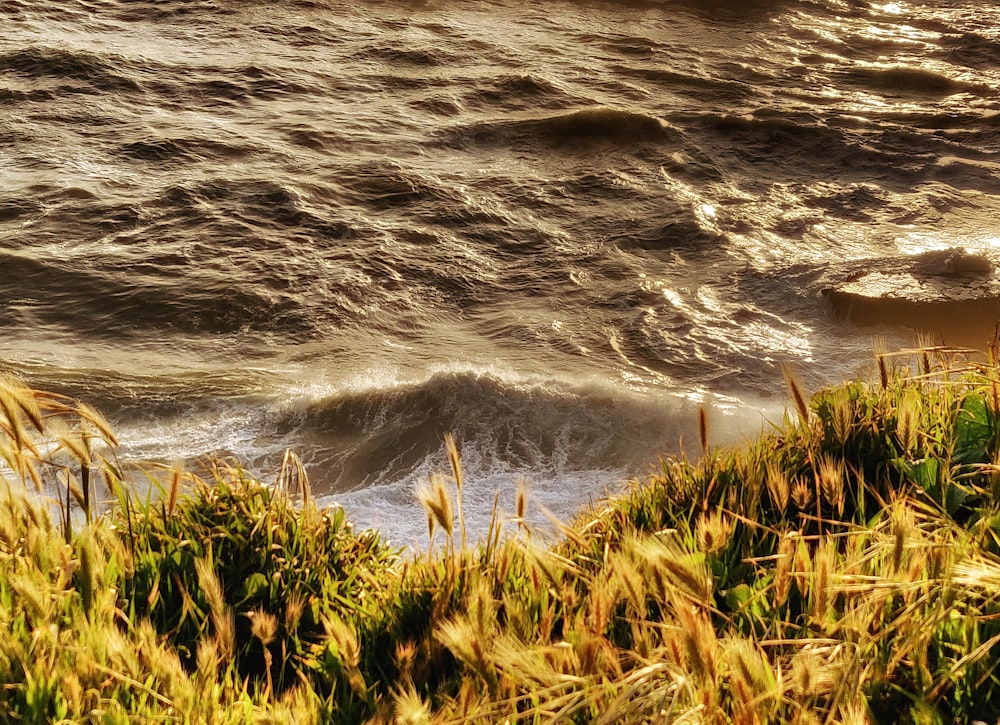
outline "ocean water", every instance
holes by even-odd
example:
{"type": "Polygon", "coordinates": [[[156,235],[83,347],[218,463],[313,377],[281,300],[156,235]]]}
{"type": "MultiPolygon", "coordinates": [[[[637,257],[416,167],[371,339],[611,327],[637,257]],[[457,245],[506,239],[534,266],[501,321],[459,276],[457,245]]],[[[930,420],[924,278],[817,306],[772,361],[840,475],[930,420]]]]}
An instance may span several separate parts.
{"type": "Polygon", "coordinates": [[[565,517],[697,438],[697,410],[706,405],[714,444],[753,434],[787,405],[781,365],[791,365],[809,390],[853,375],[870,364],[876,336],[891,348],[914,342],[908,328],[856,327],[833,318],[818,293],[835,276],[883,258],[960,245],[972,250],[1000,247],[1000,29],[993,4],[970,0],[891,2],[844,0],[487,1],[3,0],[0,20],[0,369],[95,404],[120,431],[125,461],[197,461],[231,455],[266,479],[291,447],[307,465],[315,494],[405,546],[419,541],[427,521],[412,496],[416,484],[447,465],[441,437],[453,431],[463,451],[469,526],[482,532],[498,493],[501,509],[511,510],[516,480],[526,478],[534,501],[565,517]]]}

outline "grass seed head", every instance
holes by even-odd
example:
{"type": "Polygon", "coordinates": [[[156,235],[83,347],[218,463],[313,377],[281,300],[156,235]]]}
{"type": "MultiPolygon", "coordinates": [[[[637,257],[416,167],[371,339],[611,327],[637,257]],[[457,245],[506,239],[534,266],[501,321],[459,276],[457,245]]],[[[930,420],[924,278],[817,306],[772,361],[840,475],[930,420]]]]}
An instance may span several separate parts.
{"type": "Polygon", "coordinates": [[[435,632],[435,638],[448,648],[457,659],[488,681],[490,680],[494,669],[493,664],[488,657],[489,647],[489,639],[470,618],[460,615],[442,623],[435,632]]]}
{"type": "Polygon", "coordinates": [[[199,583],[213,614],[222,612],[225,607],[224,595],[221,583],[210,560],[204,558],[200,558],[195,561],[195,568],[199,583]]]}
{"type": "Polygon", "coordinates": [[[843,514],[845,499],[845,485],[844,466],[843,462],[827,455],[820,456],[818,465],[819,487],[824,500],[839,514],[843,514]]]}
{"type": "Polygon", "coordinates": [[[734,528],[734,523],[731,517],[721,509],[717,509],[709,513],[704,513],[700,515],[696,524],[696,537],[700,551],[712,555],[718,555],[728,547],[734,528]]]}
{"type": "Polygon", "coordinates": [[[305,608],[306,601],[304,597],[297,592],[293,592],[287,599],[283,620],[283,624],[286,632],[293,632],[297,629],[305,608]]]}
{"type": "Polygon", "coordinates": [[[218,654],[222,660],[227,661],[232,659],[235,653],[236,643],[235,625],[232,611],[226,603],[222,584],[210,560],[203,558],[195,559],[195,567],[200,587],[209,605],[211,618],[214,628],[218,654]]]}
{"type": "Polygon", "coordinates": [[[433,722],[432,715],[429,705],[421,698],[412,685],[397,689],[393,696],[393,702],[395,719],[394,720],[395,725],[429,725],[433,722]]]}
{"type": "Polygon", "coordinates": [[[252,636],[259,640],[264,647],[273,641],[278,629],[278,622],[276,616],[259,608],[249,612],[246,616],[250,619],[252,636]]]}
{"type": "Polygon", "coordinates": [[[177,461],[171,470],[171,482],[168,493],[167,506],[167,515],[172,517],[176,506],[181,485],[182,473],[181,463],[177,461]]]}
{"type": "Polygon", "coordinates": [[[469,586],[465,599],[465,612],[477,625],[480,631],[491,635],[497,624],[497,606],[493,597],[492,586],[485,577],[477,577],[469,586]]]}
{"type": "Polygon", "coordinates": [[[708,448],[708,431],[707,414],[704,405],[700,405],[699,408],[699,436],[702,452],[707,454],[708,448]]]}
{"type": "Polygon", "coordinates": [[[516,499],[515,514],[519,525],[523,524],[526,512],[526,508],[528,493],[528,483],[526,479],[522,477],[518,479],[516,486],[516,499]]]}
{"type": "Polygon", "coordinates": [[[801,596],[807,597],[810,590],[811,575],[813,570],[813,561],[806,543],[803,538],[796,536],[794,540],[795,551],[792,566],[792,578],[801,596]]]}
{"type": "Polygon", "coordinates": [[[768,692],[773,692],[776,684],[774,673],[764,655],[750,640],[742,638],[730,638],[722,642],[725,661],[737,679],[742,681],[746,684],[745,692],[752,696],[753,700],[748,700],[747,704],[751,704],[761,695],[768,692]]]}
{"type": "Polygon", "coordinates": [[[588,623],[592,631],[599,634],[605,632],[613,617],[615,604],[618,600],[617,582],[613,578],[598,578],[591,586],[586,608],[588,623]]]}
{"type": "Polygon", "coordinates": [[[217,644],[214,639],[209,638],[200,640],[197,647],[196,662],[198,678],[203,681],[214,682],[218,677],[221,660],[217,644]]]}
{"type": "Polygon", "coordinates": [[[785,512],[787,510],[791,489],[787,472],[776,460],[769,460],[766,465],[766,485],[771,502],[774,507],[781,512],[785,512]]]}
{"type": "Polygon", "coordinates": [[[719,646],[715,631],[705,612],[689,603],[679,602],[676,607],[677,616],[682,629],[685,645],[687,662],[693,673],[701,678],[704,683],[714,683],[718,676],[719,658],[719,646]]]}
{"type": "Polygon", "coordinates": [[[463,493],[464,479],[460,453],[454,436],[450,432],[445,435],[445,442],[448,453],[449,461],[456,487],[457,504],[462,551],[465,551],[467,544],[467,534],[464,516],[463,493]]]}
{"type": "Polygon", "coordinates": [[[275,482],[275,488],[291,496],[297,496],[301,499],[304,511],[307,511],[311,503],[311,487],[308,474],[303,463],[297,454],[288,448],[284,454],[280,470],[275,482]]]}
{"type": "Polygon", "coordinates": [[[896,434],[901,450],[905,455],[909,455],[911,451],[915,446],[922,409],[921,395],[913,388],[907,388],[900,399],[896,414],[896,434]]]}
{"type": "Polygon", "coordinates": [[[451,497],[444,480],[443,476],[439,474],[431,477],[433,491],[435,495],[436,503],[435,513],[438,525],[450,536],[454,529],[454,510],[451,497]]]}
{"type": "Polygon", "coordinates": [[[887,367],[886,354],[885,350],[886,346],[884,339],[876,339],[875,344],[876,355],[880,386],[883,391],[888,389],[889,375],[887,367]]]}
{"type": "Polygon", "coordinates": [[[846,389],[840,389],[833,395],[832,418],[833,438],[841,445],[846,444],[851,435],[854,417],[854,403],[846,389]]]}
{"type": "Polygon", "coordinates": [[[674,537],[657,538],[647,537],[634,543],[632,556],[642,577],[649,587],[649,591],[664,602],[676,598],[683,598],[700,606],[711,606],[714,596],[714,580],[702,555],[689,551],[674,537]]]}
{"type": "Polygon", "coordinates": [[[804,512],[810,509],[814,499],[813,491],[806,481],[797,478],[792,486],[791,497],[794,504],[800,512],[804,512]]]}
{"type": "Polygon", "coordinates": [[[401,681],[405,682],[411,680],[414,667],[416,662],[417,652],[417,645],[411,640],[396,642],[394,658],[395,664],[401,681]]]}
{"type": "Polygon", "coordinates": [[[791,685],[792,693],[803,702],[814,702],[819,697],[826,697],[836,686],[839,667],[834,656],[837,651],[830,652],[808,643],[793,656],[791,666],[791,685]]]}
{"type": "Polygon", "coordinates": [[[435,473],[430,476],[430,485],[422,484],[418,487],[416,494],[418,499],[425,509],[428,515],[428,525],[432,537],[435,526],[440,527],[450,537],[453,531],[454,517],[451,499],[442,475],[435,473]]]}
{"type": "Polygon", "coordinates": [[[794,555],[797,539],[794,534],[789,534],[782,537],[779,543],[775,568],[774,583],[774,603],[778,606],[784,605],[787,601],[790,590],[791,580],[791,571],[794,564],[794,555]]]}
{"type": "Polygon", "coordinates": [[[906,544],[908,538],[913,527],[912,512],[909,508],[897,504],[892,513],[892,537],[893,545],[891,558],[892,570],[897,573],[902,569],[906,544]]]}
{"type": "Polygon", "coordinates": [[[790,365],[782,365],[782,371],[787,385],[796,407],[800,420],[803,425],[807,424],[809,420],[809,409],[801,387],[793,370],[790,365]]]}
{"type": "Polygon", "coordinates": [[[324,618],[323,623],[324,629],[327,635],[336,645],[341,658],[348,669],[356,668],[360,661],[361,652],[359,643],[355,629],[339,617],[324,618]]]}
{"type": "Polygon", "coordinates": [[[825,539],[817,549],[813,557],[813,577],[810,587],[812,610],[812,615],[817,622],[825,622],[831,605],[832,581],[832,576],[836,561],[837,553],[836,543],[834,539],[825,539]]]}

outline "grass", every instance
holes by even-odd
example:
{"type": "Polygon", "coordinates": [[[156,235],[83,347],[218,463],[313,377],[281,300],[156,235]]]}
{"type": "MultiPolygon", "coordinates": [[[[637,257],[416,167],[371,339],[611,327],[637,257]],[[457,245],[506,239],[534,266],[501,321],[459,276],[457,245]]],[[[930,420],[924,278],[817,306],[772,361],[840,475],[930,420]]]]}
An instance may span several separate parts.
{"type": "Polygon", "coordinates": [[[470,544],[463,525],[461,460],[455,440],[446,439],[451,467],[417,493],[428,514],[428,534],[444,530],[445,544],[411,556],[390,548],[373,532],[354,530],[339,509],[317,508],[300,462],[290,453],[275,484],[258,481],[236,466],[217,461],[203,477],[179,471],[160,472],[162,495],[142,500],[114,457],[114,434],[95,410],[7,379],[0,382],[0,451],[8,468],[0,509],[0,721],[453,723],[737,723],[996,722],[1000,703],[1000,369],[945,347],[881,356],[873,381],[851,381],[807,397],[792,375],[787,376],[793,411],[784,421],[736,447],[715,449],[702,422],[700,459],[664,458],[650,477],[544,537],[524,521],[528,492],[520,486],[514,506],[516,532],[506,535],[498,512],[486,538],[470,544]],[[112,512],[91,517],[93,486],[105,486],[118,501],[112,512]],[[39,489],[63,491],[58,510],[40,499],[39,489]]]}

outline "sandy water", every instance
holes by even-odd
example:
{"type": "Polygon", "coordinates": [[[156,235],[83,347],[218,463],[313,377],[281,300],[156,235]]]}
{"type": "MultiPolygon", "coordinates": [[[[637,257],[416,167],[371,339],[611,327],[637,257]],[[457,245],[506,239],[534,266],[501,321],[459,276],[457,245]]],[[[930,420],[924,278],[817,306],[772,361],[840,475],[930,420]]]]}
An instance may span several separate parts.
{"type": "Polygon", "coordinates": [[[0,15],[0,368],[95,404],[120,430],[125,460],[186,460],[230,454],[267,478],[290,447],[306,462],[316,493],[405,545],[418,540],[426,524],[412,497],[415,484],[446,465],[441,436],[453,431],[464,449],[469,524],[482,531],[497,492],[509,510],[516,479],[526,477],[534,499],[564,517],[695,437],[698,406],[708,406],[714,442],[754,433],[786,404],[781,365],[792,364],[808,389],[839,380],[869,365],[875,335],[892,347],[913,342],[907,329],[851,327],[831,318],[818,295],[834,274],[873,259],[962,244],[972,250],[1000,246],[1000,29],[988,4],[950,0],[921,2],[676,0],[664,2],[249,2],[233,0],[5,0],[0,15]]]}

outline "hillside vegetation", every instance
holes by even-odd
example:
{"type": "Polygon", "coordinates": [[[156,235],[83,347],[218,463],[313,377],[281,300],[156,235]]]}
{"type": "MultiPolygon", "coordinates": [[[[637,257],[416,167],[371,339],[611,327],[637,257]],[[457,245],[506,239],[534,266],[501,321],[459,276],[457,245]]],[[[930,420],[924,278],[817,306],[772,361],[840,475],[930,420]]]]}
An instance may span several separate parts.
{"type": "Polygon", "coordinates": [[[733,448],[714,449],[702,421],[702,458],[664,458],[654,475],[551,532],[536,531],[524,520],[529,494],[501,503],[485,540],[468,542],[462,515],[462,468],[457,444],[447,438],[451,467],[416,492],[426,509],[430,541],[425,552],[397,552],[371,531],[355,531],[339,509],[316,507],[301,463],[290,453],[275,483],[260,482],[233,463],[211,462],[200,476],[174,469],[132,472],[115,460],[115,435],[96,410],[7,378],[0,383],[0,450],[7,467],[0,500],[0,722],[181,722],[494,723],[818,723],[995,721],[1000,708],[1000,679],[995,671],[1000,640],[1000,368],[970,362],[962,352],[939,348],[880,357],[872,381],[854,380],[807,397],[790,376],[792,410],[784,422],[733,448]],[[95,494],[109,492],[115,505],[96,515],[95,494]],[[138,495],[152,482],[162,490],[154,497],[138,495]],[[39,494],[60,491],[58,506],[39,494]]]}

